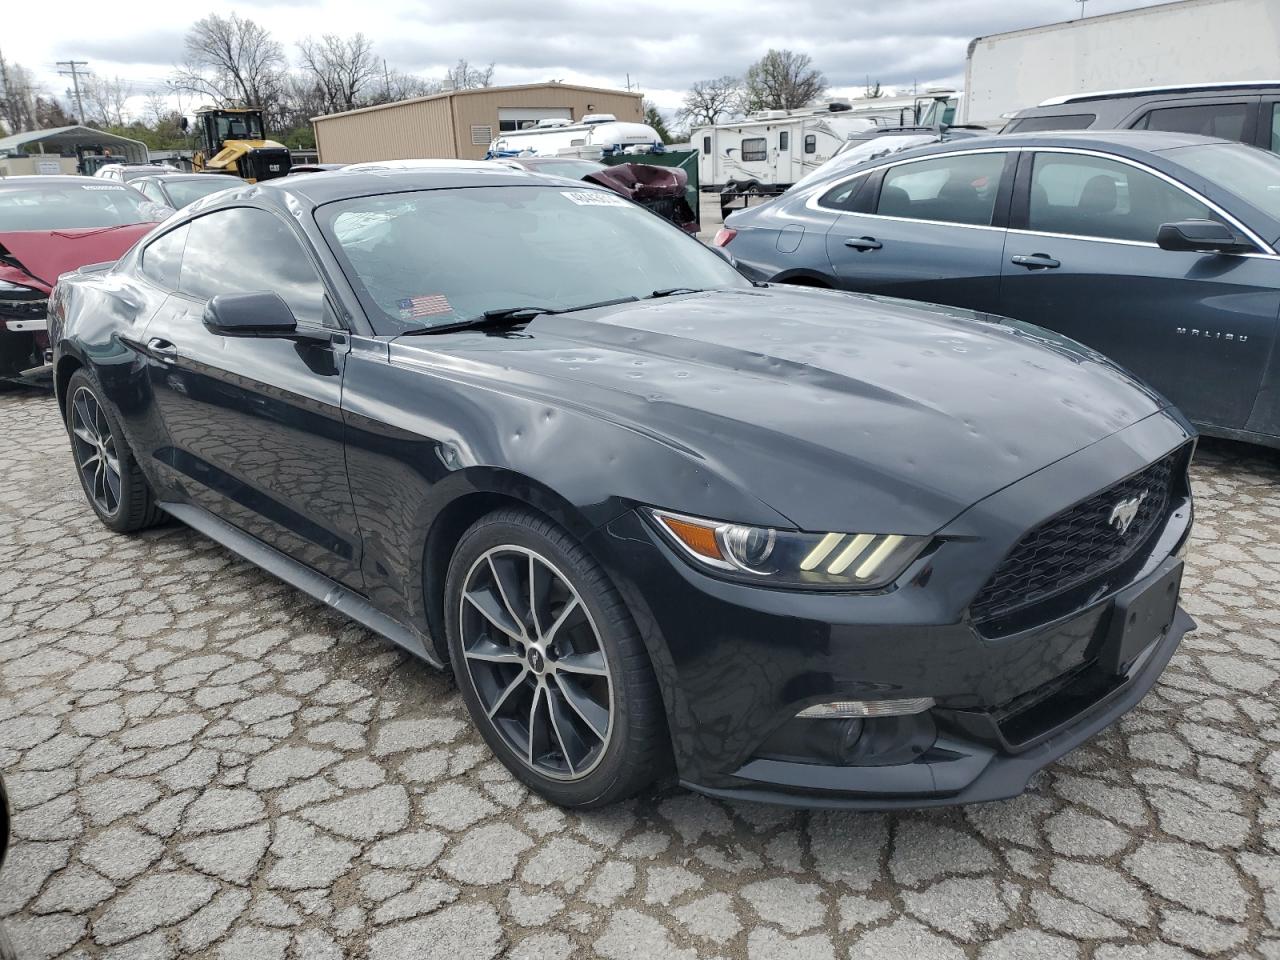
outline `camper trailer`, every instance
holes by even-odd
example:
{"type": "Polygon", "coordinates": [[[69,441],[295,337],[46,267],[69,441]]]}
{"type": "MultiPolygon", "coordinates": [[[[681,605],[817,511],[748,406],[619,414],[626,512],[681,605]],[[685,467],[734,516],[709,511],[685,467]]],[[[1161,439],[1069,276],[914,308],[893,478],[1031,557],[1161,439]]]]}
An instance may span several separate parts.
{"type": "Polygon", "coordinates": [[[800,109],[759,111],[739,120],[694,129],[690,140],[699,153],[699,177],[702,191],[725,193],[748,190],[754,194],[780,193],[831,158],[850,137],[856,137],[882,126],[893,127],[916,125],[925,114],[940,116],[934,106],[956,96],[949,90],[908,97],[887,97],[849,100],[833,99],[800,109]]]}
{"type": "Polygon", "coordinates": [[[660,152],[664,149],[662,140],[653,127],[643,123],[618,121],[613,114],[589,114],[576,123],[566,119],[548,118],[540,120],[532,127],[501,133],[490,145],[486,159],[526,156],[584,155],[607,156],[624,153],[660,152]]]}

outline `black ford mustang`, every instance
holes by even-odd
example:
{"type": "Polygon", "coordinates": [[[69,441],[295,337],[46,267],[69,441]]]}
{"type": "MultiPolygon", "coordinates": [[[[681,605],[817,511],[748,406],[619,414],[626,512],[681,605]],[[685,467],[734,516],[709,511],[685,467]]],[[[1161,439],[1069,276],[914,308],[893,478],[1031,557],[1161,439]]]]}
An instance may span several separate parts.
{"type": "Polygon", "coordinates": [[[1033,772],[1114,721],[1148,691],[1192,621],[1176,604],[1192,509],[1186,474],[1194,433],[1177,411],[1098,355],[1039,330],[959,311],[824,291],[751,285],[711,250],[626,200],[594,187],[497,167],[319,174],[245,187],[198,202],[158,228],[115,265],[64,276],[50,302],[57,390],[86,497],[107,527],[127,533],[172,515],[435,664],[450,664],[486,742],[516,775],[555,803],[588,807],[620,799],[670,772],[705,793],[809,804],[877,807],[967,802],[1017,794],[1033,772]]]}

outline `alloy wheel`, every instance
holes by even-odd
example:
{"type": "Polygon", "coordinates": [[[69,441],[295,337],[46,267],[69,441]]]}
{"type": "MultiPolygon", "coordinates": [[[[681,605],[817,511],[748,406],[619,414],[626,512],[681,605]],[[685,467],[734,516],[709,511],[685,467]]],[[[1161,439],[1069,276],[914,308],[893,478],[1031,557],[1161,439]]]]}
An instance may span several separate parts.
{"type": "Polygon", "coordinates": [[[602,759],[613,732],[613,690],[611,674],[598,631],[582,599],[564,574],[546,557],[522,546],[504,545],[487,550],[473,565],[466,576],[460,602],[460,638],[468,677],[491,724],[520,761],[539,774],[561,780],[577,780],[589,774],[602,759]]]}
{"type": "Polygon", "coordinates": [[[75,461],[86,490],[100,511],[109,516],[115,514],[119,508],[121,496],[121,473],[116,443],[106,416],[94,394],[88,388],[82,387],[75,392],[72,405],[72,432],[75,461]]]}

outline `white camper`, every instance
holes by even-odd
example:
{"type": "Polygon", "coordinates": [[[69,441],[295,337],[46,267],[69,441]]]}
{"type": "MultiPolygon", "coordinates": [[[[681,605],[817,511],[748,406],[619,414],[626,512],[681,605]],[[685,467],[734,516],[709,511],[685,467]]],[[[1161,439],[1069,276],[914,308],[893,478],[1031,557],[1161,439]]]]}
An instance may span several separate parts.
{"type": "Polygon", "coordinates": [[[1103,91],[1175,85],[1245,81],[1274,76],[1280,57],[1280,3],[1275,0],[1181,0],[1173,2],[973,39],[969,46],[965,76],[964,122],[998,127],[1006,115],[1050,98],[1103,91]]]}
{"type": "Polygon", "coordinates": [[[486,159],[521,156],[555,156],[587,152],[596,156],[632,152],[660,152],[664,149],[662,140],[653,127],[643,123],[618,121],[613,114],[589,114],[577,124],[565,119],[553,118],[539,120],[534,127],[502,133],[491,142],[486,159]]]}
{"type": "Polygon", "coordinates": [[[756,112],[743,119],[693,129],[690,142],[699,153],[699,180],[701,191],[724,192],[780,193],[830,159],[848,139],[878,128],[917,125],[926,112],[936,113],[935,104],[944,109],[949,97],[954,111],[955,93],[949,90],[933,90],[921,95],[843,100],[834,99],[795,110],[773,110],[756,112]]]}

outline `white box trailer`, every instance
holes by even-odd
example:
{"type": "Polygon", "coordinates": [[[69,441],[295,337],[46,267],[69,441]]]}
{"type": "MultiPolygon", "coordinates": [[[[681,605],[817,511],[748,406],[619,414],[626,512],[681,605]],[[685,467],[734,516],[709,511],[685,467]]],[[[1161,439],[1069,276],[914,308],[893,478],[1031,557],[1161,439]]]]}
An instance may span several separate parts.
{"type": "Polygon", "coordinates": [[[1280,0],[1181,0],[1169,3],[973,39],[969,45],[961,113],[964,123],[1000,127],[1004,116],[1054,97],[1140,87],[1254,80],[1280,74],[1280,0]]]}
{"type": "Polygon", "coordinates": [[[664,147],[662,139],[652,126],[643,123],[619,121],[611,114],[586,115],[580,123],[554,118],[541,119],[533,127],[502,133],[491,142],[486,159],[520,156],[546,156],[567,155],[579,150],[598,151],[597,156],[629,152],[663,151],[664,147]]]}

